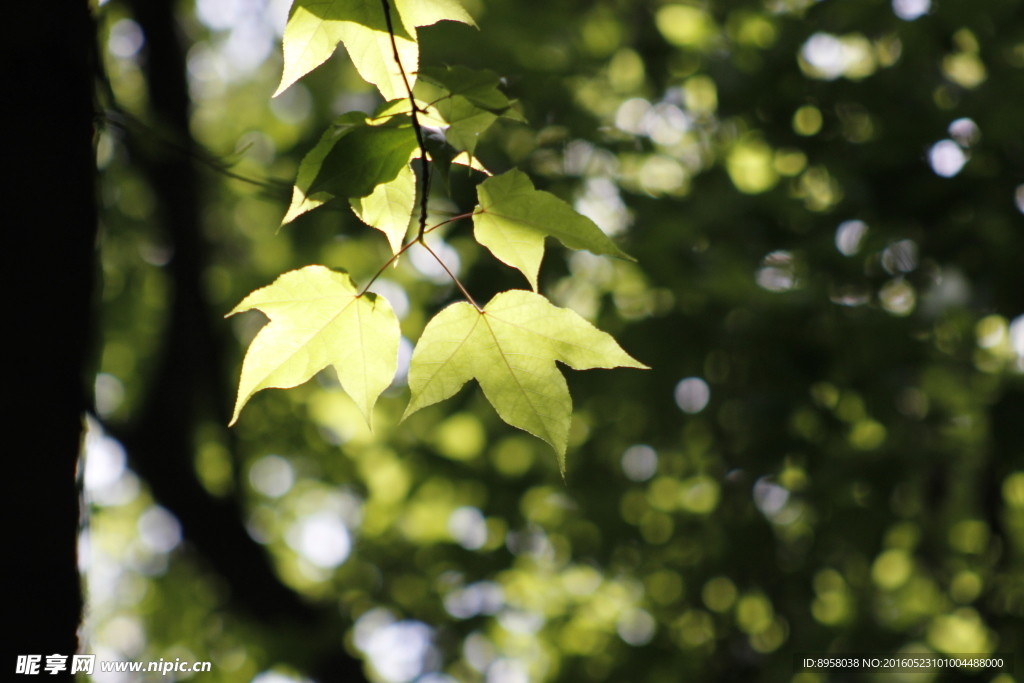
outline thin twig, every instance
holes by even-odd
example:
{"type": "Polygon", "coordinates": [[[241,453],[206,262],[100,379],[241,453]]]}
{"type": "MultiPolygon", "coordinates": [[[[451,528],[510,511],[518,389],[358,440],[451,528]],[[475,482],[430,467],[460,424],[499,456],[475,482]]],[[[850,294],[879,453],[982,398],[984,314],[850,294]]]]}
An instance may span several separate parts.
{"type": "Polygon", "coordinates": [[[417,242],[413,240],[401,247],[399,251],[394,254],[388,261],[384,263],[374,276],[369,281],[360,292],[357,296],[362,296],[367,292],[374,281],[380,277],[390,264],[391,265],[401,255],[417,242]]]}
{"type": "Polygon", "coordinates": [[[428,246],[424,240],[418,240],[424,248],[434,257],[461,291],[463,295],[478,311],[483,312],[483,310],[477,303],[458,279],[438,255],[428,246]]]}
{"type": "Polygon", "coordinates": [[[391,42],[394,57],[406,88],[411,105],[411,117],[414,130],[421,153],[422,167],[422,183],[421,212],[419,220],[419,229],[417,239],[421,239],[426,230],[430,181],[430,167],[427,160],[427,151],[425,145],[421,126],[418,117],[419,110],[398,51],[391,15],[391,10],[389,0],[381,0],[385,19],[391,42]]]}
{"type": "Polygon", "coordinates": [[[171,139],[153,127],[148,125],[130,113],[114,105],[97,115],[105,124],[131,134],[148,135],[161,146],[185,157],[190,158],[227,177],[260,187],[274,196],[289,189],[289,184],[278,180],[264,180],[248,177],[231,171],[228,164],[210,153],[193,145],[187,146],[178,141],[171,139]]]}
{"type": "Polygon", "coordinates": [[[440,227],[459,220],[481,214],[482,212],[470,212],[454,216],[448,219],[434,225],[424,231],[425,235],[440,227]]]}

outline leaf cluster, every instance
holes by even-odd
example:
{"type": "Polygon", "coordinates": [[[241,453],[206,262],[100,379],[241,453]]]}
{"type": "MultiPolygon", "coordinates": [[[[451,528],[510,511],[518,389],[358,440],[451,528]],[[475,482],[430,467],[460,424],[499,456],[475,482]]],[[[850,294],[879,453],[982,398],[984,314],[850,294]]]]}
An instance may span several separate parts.
{"type": "Polygon", "coordinates": [[[385,234],[394,256],[360,290],[346,274],[316,264],[283,274],[275,282],[248,295],[229,315],[257,308],[271,319],[253,340],[244,360],[232,424],[253,394],[264,388],[292,388],[331,365],[369,424],[375,402],[395,377],[400,333],[397,317],[386,299],[367,290],[384,269],[411,247],[425,248],[448,273],[467,301],[449,306],[428,323],[410,360],[409,381],[412,397],[405,415],[452,396],[470,379],[476,379],[503,420],[548,442],[557,452],[563,472],[572,408],[568,387],[554,361],[578,368],[646,367],[625,353],[611,337],[570,310],[556,307],[536,291],[546,238],[553,237],[569,248],[631,260],[598,226],[555,195],[536,189],[527,174],[515,169],[494,176],[474,155],[480,136],[500,117],[523,120],[495,72],[456,66],[420,68],[416,28],[445,20],[474,25],[457,0],[344,0],[334,2],[295,0],[284,35],[284,71],[277,95],[328,58],[343,43],[360,75],[379,90],[385,101],[371,116],[352,111],[337,117],[301,162],[284,224],[333,200],[347,201],[360,220],[385,234]],[[503,263],[522,272],[533,291],[513,290],[499,293],[482,307],[423,239],[432,229],[461,218],[472,218],[475,239],[503,263]],[[471,168],[481,177],[473,210],[433,226],[426,225],[433,172],[450,192],[449,175],[453,163],[471,168]],[[432,84],[439,94],[431,103],[418,100],[413,89],[418,77],[432,84]]]}

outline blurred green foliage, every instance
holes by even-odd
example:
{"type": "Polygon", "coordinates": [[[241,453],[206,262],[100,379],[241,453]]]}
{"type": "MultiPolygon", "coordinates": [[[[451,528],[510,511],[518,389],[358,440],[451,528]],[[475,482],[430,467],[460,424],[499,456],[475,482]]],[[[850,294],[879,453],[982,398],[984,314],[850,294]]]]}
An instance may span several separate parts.
{"type": "MultiPolygon", "coordinates": [[[[539,187],[570,201],[638,259],[633,263],[552,248],[540,274],[540,291],[614,334],[626,351],[655,370],[567,373],[575,410],[563,485],[552,449],[504,424],[474,386],[397,424],[409,397],[401,375],[378,403],[372,433],[330,372],[288,392],[264,391],[252,399],[231,437],[213,420],[192,434],[194,471],[211,497],[237,500],[249,535],[269,553],[281,582],[310,601],[334,607],[352,628],[324,638],[367,660],[374,681],[524,681],[827,680],[822,674],[793,674],[792,652],[1011,652],[1024,642],[1024,28],[1020,0],[930,3],[926,0],[717,0],[708,2],[475,0],[463,3],[480,28],[445,23],[420,29],[423,65],[486,68],[501,74],[529,123],[498,120],[475,149],[491,170],[526,169],[539,187]]],[[[277,231],[288,200],[286,185],[331,118],[350,110],[372,111],[380,100],[341,53],[274,100],[285,6],[278,1],[179,3],[196,141],[255,184],[205,170],[200,211],[207,265],[198,277],[213,317],[286,270],[319,262],[366,281],[392,253],[383,235],[361,224],[346,204],[328,205],[277,231]]],[[[87,650],[112,658],[213,660],[205,681],[246,682],[269,670],[301,680],[282,653],[311,645],[227,609],[230,588],[179,533],[95,423],[87,452],[98,473],[90,480],[87,650]]],[[[148,136],[160,135],[143,69],[148,47],[126,4],[112,0],[95,9],[116,104],[149,127],[150,134],[107,125],[97,137],[103,201],[96,404],[98,419],[115,429],[135,419],[167,334],[173,226],[161,224],[157,190],[137,166],[148,136]]],[[[459,297],[445,277],[410,255],[375,283],[396,309],[406,341],[417,339],[430,315],[459,297]]],[[[463,220],[437,237],[478,300],[524,283],[477,246],[463,220]]],[[[251,312],[217,324],[234,337],[229,386],[235,382],[243,350],[265,319],[251,312]]],[[[476,197],[466,171],[451,171],[452,200],[431,201],[438,220],[472,208],[476,197]]],[[[957,680],[951,671],[914,680],[957,680]]]]}

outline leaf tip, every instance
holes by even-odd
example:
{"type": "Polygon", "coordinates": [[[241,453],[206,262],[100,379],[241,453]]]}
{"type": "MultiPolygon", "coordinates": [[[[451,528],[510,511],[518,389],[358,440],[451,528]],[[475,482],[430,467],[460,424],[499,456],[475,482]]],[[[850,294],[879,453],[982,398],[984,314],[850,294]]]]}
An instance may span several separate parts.
{"type": "Polygon", "coordinates": [[[285,91],[289,86],[290,88],[291,83],[285,81],[285,77],[286,76],[282,75],[282,79],[280,83],[275,91],[271,96],[272,99],[277,97],[285,91]]]}

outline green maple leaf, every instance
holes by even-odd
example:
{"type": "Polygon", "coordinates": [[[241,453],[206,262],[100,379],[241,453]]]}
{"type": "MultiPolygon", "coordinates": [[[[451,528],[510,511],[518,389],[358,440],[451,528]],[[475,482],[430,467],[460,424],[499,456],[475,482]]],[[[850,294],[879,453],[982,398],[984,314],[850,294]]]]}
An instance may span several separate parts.
{"type": "Polygon", "coordinates": [[[522,272],[536,292],[539,267],[544,255],[544,239],[548,236],[554,237],[567,247],[602,255],[609,255],[629,260],[634,260],[622,251],[588,218],[576,212],[569,204],[547,192],[536,190],[526,174],[514,169],[489,179],[478,185],[478,204],[474,218],[474,234],[478,242],[488,248],[496,258],[522,272]]]}
{"type": "MultiPolygon", "coordinates": [[[[419,157],[421,152],[416,143],[409,113],[411,106],[408,99],[384,103],[371,119],[360,112],[351,112],[337,118],[303,159],[299,167],[289,207],[282,221],[282,226],[332,200],[339,194],[352,195],[349,200],[354,212],[363,222],[385,233],[393,252],[397,252],[408,229],[415,207],[416,191],[415,176],[408,162],[419,157]],[[352,139],[341,143],[348,134],[355,134],[352,139]]],[[[458,164],[471,167],[488,175],[488,171],[474,158],[462,153],[445,159],[446,164],[458,164]]],[[[422,110],[419,120],[435,125],[444,124],[430,105],[418,102],[422,110]]]]}
{"type": "Polygon", "coordinates": [[[313,193],[309,189],[319,174],[325,158],[339,140],[356,126],[365,125],[366,117],[360,112],[350,112],[335,119],[321,137],[317,144],[306,154],[299,166],[290,205],[282,221],[282,226],[289,223],[299,216],[322,205],[335,196],[323,190],[313,193]]]}
{"type": "Polygon", "coordinates": [[[415,81],[419,55],[416,27],[430,25],[443,19],[476,25],[456,0],[397,0],[392,8],[391,19],[395,34],[393,46],[381,0],[295,0],[285,30],[283,40],[284,66],[281,81],[275,96],[328,59],[340,42],[344,44],[354,65],[363,79],[377,86],[386,101],[407,96],[415,81]],[[401,69],[394,57],[396,47],[401,61],[401,69]]]}
{"type": "Polygon", "coordinates": [[[319,172],[309,188],[310,195],[325,190],[337,197],[364,197],[370,195],[378,185],[393,180],[409,162],[418,146],[414,130],[404,117],[397,117],[383,125],[369,125],[357,126],[339,139],[325,156],[320,166],[319,172]]]}
{"type": "Polygon", "coordinates": [[[445,131],[445,136],[448,143],[458,150],[462,150],[474,154],[481,135],[500,117],[490,111],[477,106],[462,96],[452,96],[438,102],[436,107],[449,126],[445,131]]]}
{"type": "Polygon", "coordinates": [[[369,293],[359,295],[348,274],[313,265],[282,274],[272,284],[252,292],[227,315],[233,315],[256,308],[267,315],[270,321],[254,338],[243,361],[236,403],[231,421],[234,425],[246,402],[258,391],[267,388],[292,388],[305,382],[329,365],[335,368],[341,384],[370,424],[372,409],[380,393],[389,386],[395,375],[400,334],[398,320],[385,298],[369,293]]]}
{"type": "Polygon", "coordinates": [[[497,74],[489,70],[475,70],[456,65],[447,67],[421,67],[418,76],[445,89],[453,96],[462,96],[472,104],[500,115],[512,105],[507,96],[498,89],[501,80],[497,74]]]}
{"type": "Polygon", "coordinates": [[[397,253],[408,230],[415,207],[416,195],[416,178],[411,166],[406,164],[393,180],[377,186],[371,194],[365,197],[350,199],[350,203],[357,216],[365,223],[383,232],[387,237],[393,253],[397,253]]]}
{"type": "Polygon", "coordinates": [[[646,368],[624,352],[610,335],[596,328],[573,311],[554,306],[542,295],[522,290],[512,290],[497,294],[481,311],[464,301],[445,308],[427,324],[412,355],[408,381],[413,396],[404,416],[452,396],[468,381],[475,378],[486,396],[503,420],[544,440],[554,448],[563,467],[572,410],[572,404],[566,381],[554,363],[559,361],[575,369],[625,367],[646,368]]]}

